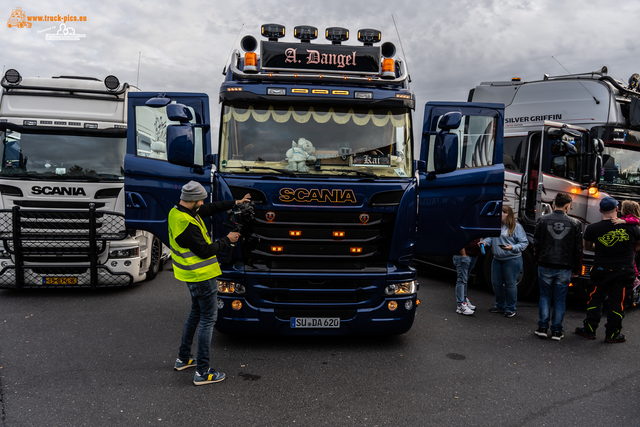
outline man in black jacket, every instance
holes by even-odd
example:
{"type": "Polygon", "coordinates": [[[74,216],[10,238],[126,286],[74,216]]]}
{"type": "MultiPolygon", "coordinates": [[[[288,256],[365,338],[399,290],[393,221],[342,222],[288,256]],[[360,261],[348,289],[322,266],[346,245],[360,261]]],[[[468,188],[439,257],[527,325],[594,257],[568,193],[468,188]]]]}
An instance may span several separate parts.
{"type": "Polygon", "coordinates": [[[540,291],[538,329],[534,332],[538,337],[546,338],[549,326],[550,316],[550,305],[552,297],[554,302],[554,309],[551,321],[551,338],[558,341],[563,338],[563,330],[562,323],[566,306],[566,297],[572,274],[576,276],[579,272],[582,250],[582,233],[580,223],[567,215],[572,203],[572,197],[566,193],[558,193],[554,201],[555,209],[553,213],[540,217],[536,225],[534,236],[534,250],[538,267],[538,280],[540,291]]]}

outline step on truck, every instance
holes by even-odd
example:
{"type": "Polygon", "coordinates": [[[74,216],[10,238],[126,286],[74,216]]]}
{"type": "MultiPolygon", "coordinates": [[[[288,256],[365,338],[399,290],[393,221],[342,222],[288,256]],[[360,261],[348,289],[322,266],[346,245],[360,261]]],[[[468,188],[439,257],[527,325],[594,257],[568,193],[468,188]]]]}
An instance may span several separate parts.
{"type": "MultiPolygon", "coordinates": [[[[634,73],[626,83],[608,75],[607,66],[595,72],[557,76],[545,75],[541,80],[525,81],[514,79],[507,81],[483,82],[470,91],[469,101],[505,103],[504,163],[505,171],[505,202],[513,207],[530,237],[538,217],[552,210],[551,202],[559,191],[570,193],[574,200],[569,214],[586,225],[600,221],[599,200],[610,195],[619,201],[630,200],[640,201],[640,93],[638,89],[639,75],[634,73]],[[550,130],[562,138],[547,136],[550,130]]],[[[593,255],[592,251],[584,251],[580,276],[572,281],[570,292],[579,296],[585,296],[593,255]]],[[[524,255],[523,275],[519,284],[524,294],[534,289],[537,275],[531,251],[524,255]]]]}
{"type": "Polygon", "coordinates": [[[64,76],[49,78],[22,78],[18,71],[11,69],[3,75],[0,102],[0,238],[0,288],[22,289],[29,288],[89,287],[94,288],[125,286],[155,277],[168,254],[160,240],[147,231],[125,228],[124,212],[126,204],[136,204],[135,198],[124,194],[124,159],[126,148],[127,96],[138,90],[110,75],[103,80],[86,77],[64,76]]]}
{"type": "Polygon", "coordinates": [[[239,200],[249,192],[253,202],[212,218],[208,227],[218,239],[231,229],[240,230],[243,236],[233,250],[217,255],[223,273],[218,278],[218,319],[215,328],[226,333],[322,334],[399,334],[411,329],[419,300],[417,273],[411,264],[415,253],[452,254],[476,237],[499,234],[503,184],[502,145],[503,107],[497,104],[427,103],[421,138],[421,157],[414,157],[412,111],[416,105],[405,61],[395,57],[395,46],[389,42],[381,43],[381,31],[366,29],[357,31],[358,44],[348,43],[349,29],[332,27],[325,30],[326,43],[317,42],[318,29],[303,25],[293,28],[294,41],[283,41],[285,27],[270,23],[261,27],[262,42],[248,34],[232,54],[219,91],[220,110],[219,127],[214,136],[209,117],[209,98],[204,94],[166,93],[136,93],[130,95],[128,141],[125,163],[125,189],[137,197],[139,208],[127,208],[127,223],[133,228],[147,229],[168,242],[167,215],[179,199],[181,186],[193,179],[210,188],[213,200],[239,200]],[[211,138],[217,138],[217,153],[211,154],[211,138]]]}

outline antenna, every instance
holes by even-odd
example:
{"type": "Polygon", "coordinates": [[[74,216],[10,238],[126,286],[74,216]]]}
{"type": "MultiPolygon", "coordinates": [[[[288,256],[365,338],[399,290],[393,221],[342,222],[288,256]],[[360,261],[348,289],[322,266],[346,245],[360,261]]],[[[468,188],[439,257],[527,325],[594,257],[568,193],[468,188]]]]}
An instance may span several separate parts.
{"type": "Polygon", "coordinates": [[[137,72],[136,87],[138,87],[139,78],[140,64],[140,60],[141,52],[139,52],[139,54],[138,67],[137,72]]]}
{"type": "MultiPolygon", "coordinates": [[[[242,30],[244,26],[244,23],[242,23],[241,27],[232,45],[226,61],[228,64],[229,60],[230,55],[231,56],[233,49],[242,30]]],[[[226,62],[222,74],[225,75],[226,75],[226,62]]]]}
{"type": "Polygon", "coordinates": [[[403,54],[403,58],[407,65],[408,81],[411,82],[410,74],[409,69],[407,58],[405,53],[403,47],[399,32],[393,15],[392,13],[392,18],[396,31],[401,48],[403,54]]]}
{"type": "MultiPolygon", "coordinates": [[[[596,104],[600,104],[600,102],[579,80],[577,80],[580,85],[590,94],[596,103],[596,104]]],[[[567,73],[572,74],[569,70],[562,65],[554,56],[551,56],[567,73]]]]}

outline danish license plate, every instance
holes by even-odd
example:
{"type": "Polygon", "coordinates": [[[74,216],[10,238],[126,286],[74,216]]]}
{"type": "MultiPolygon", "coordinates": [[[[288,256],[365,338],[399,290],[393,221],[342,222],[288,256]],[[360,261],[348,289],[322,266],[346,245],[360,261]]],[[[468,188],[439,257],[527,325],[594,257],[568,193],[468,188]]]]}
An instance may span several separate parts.
{"type": "Polygon", "coordinates": [[[44,277],[43,280],[43,284],[46,285],[77,285],[78,281],[78,277],[44,277]]]}
{"type": "Polygon", "coordinates": [[[340,328],[340,318],[291,318],[290,322],[291,328],[340,328]]]}

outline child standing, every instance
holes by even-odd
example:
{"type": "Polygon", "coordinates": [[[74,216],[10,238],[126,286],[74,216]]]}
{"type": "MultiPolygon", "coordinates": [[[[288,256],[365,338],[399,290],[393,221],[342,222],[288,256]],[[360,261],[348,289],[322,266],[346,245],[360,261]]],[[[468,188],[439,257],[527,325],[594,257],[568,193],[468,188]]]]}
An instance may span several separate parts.
{"type": "Polygon", "coordinates": [[[472,305],[467,296],[468,281],[470,274],[476,263],[480,250],[478,246],[480,239],[476,239],[460,251],[460,255],[453,255],[453,262],[456,267],[457,276],[456,289],[457,308],[456,313],[466,315],[473,315],[476,307],[472,305]]]}
{"type": "MultiPolygon", "coordinates": [[[[618,218],[611,221],[615,224],[620,224],[625,223],[635,225],[640,224],[640,204],[634,201],[627,200],[622,202],[621,208],[621,218],[618,218]]],[[[632,296],[634,305],[637,305],[640,301],[640,281],[638,277],[639,275],[636,263],[634,261],[634,267],[636,276],[633,287],[634,291],[632,296]]]]}

